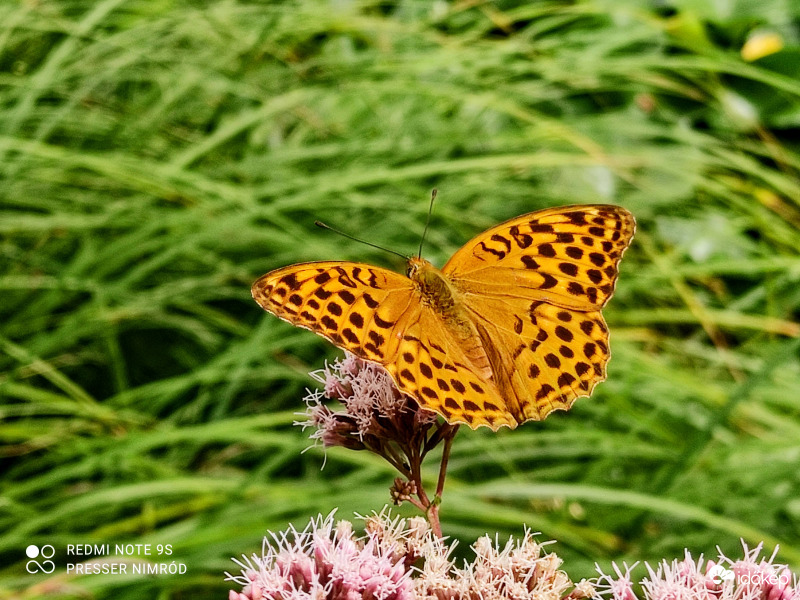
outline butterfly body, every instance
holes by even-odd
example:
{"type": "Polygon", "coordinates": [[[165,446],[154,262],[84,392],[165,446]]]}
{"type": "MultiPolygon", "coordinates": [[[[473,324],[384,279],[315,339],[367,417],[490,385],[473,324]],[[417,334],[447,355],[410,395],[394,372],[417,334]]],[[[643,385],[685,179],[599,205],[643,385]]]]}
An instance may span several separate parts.
{"type": "Polygon", "coordinates": [[[311,330],[352,353],[385,366],[399,389],[415,398],[420,405],[440,413],[447,421],[496,428],[542,419],[553,410],[568,409],[577,397],[589,395],[596,384],[604,379],[608,356],[608,331],[600,311],[613,292],[619,260],[634,234],[635,222],[627,210],[613,205],[585,205],[547,209],[518,217],[478,235],[458,251],[441,270],[422,258],[409,258],[407,277],[376,266],[345,262],[314,262],[289,266],[264,275],[253,286],[253,297],[262,307],[289,322],[311,330]]]}
{"type": "Polygon", "coordinates": [[[457,306],[455,296],[456,292],[442,272],[425,259],[413,257],[408,260],[407,272],[409,279],[413,281],[422,301],[443,316],[452,313],[457,306]]]}
{"type": "Polygon", "coordinates": [[[450,339],[455,340],[472,368],[481,373],[487,380],[493,378],[493,372],[474,320],[471,316],[461,295],[454,282],[428,261],[420,258],[412,257],[409,261],[408,273],[410,279],[414,282],[420,296],[420,301],[439,317],[450,339]]]}

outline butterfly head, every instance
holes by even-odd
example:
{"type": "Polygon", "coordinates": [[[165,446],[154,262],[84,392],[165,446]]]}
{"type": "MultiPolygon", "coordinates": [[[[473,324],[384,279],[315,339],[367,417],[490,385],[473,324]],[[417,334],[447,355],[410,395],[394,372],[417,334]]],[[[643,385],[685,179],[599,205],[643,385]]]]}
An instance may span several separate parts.
{"type": "Polygon", "coordinates": [[[428,268],[433,268],[430,262],[424,259],[417,257],[411,257],[407,259],[407,269],[406,273],[409,278],[413,280],[418,280],[420,276],[420,273],[428,268]]]}
{"type": "Polygon", "coordinates": [[[407,276],[415,283],[423,298],[426,302],[435,306],[441,311],[451,308],[453,304],[453,292],[443,273],[426,260],[418,257],[410,257],[408,261],[407,276]]]}

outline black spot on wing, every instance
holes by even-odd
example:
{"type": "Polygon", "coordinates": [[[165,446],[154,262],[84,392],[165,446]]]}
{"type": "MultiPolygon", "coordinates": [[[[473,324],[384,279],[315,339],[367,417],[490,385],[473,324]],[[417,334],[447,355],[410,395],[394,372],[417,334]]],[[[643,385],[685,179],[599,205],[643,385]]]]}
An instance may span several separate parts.
{"type": "Polygon", "coordinates": [[[377,307],[379,304],[379,302],[373,298],[370,294],[366,293],[364,293],[362,297],[369,308],[373,309],[377,307]]]}
{"type": "Polygon", "coordinates": [[[564,252],[571,258],[578,260],[582,258],[583,254],[583,250],[576,246],[568,246],[564,252]]]}
{"type": "Polygon", "coordinates": [[[540,244],[537,248],[538,254],[545,257],[551,258],[556,256],[556,253],[552,245],[548,243],[540,244]]]}
{"type": "Polygon", "coordinates": [[[585,295],[585,291],[582,285],[574,281],[570,281],[567,287],[567,290],[570,294],[578,296],[579,295],[585,295]]]}
{"type": "Polygon", "coordinates": [[[296,273],[291,273],[282,279],[281,282],[287,286],[291,291],[297,290],[301,286],[301,282],[297,278],[296,273]]]}
{"type": "Polygon", "coordinates": [[[561,272],[565,274],[573,277],[577,275],[578,271],[578,266],[572,263],[568,263],[564,262],[565,263],[559,263],[558,267],[561,272]]]}
{"type": "Polygon", "coordinates": [[[520,232],[519,227],[515,225],[511,228],[509,232],[514,239],[518,246],[523,249],[527,248],[533,243],[533,239],[530,235],[520,232]]]}
{"type": "Polygon", "coordinates": [[[515,320],[514,329],[515,333],[520,334],[522,333],[523,327],[523,322],[519,317],[515,315],[515,320]]]}
{"type": "Polygon", "coordinates": [[[551,385],[547,384],[543,384],[539,390],[536,395],[536,399],[543,399],[551,393],[555,391],[555,389],[551,385]]]}
{"type": "Polygon", "coordinates": [[[561,364],[560,359],[554,354],[550,353],[545,355],[544,359],[547,365],[552,368],[559,368],[561,364]]]}
{"type": "Polygon", "coordinates": [[[473,413],[481,411],[481,409],[479,405],[471,401],[465,399],[464,404],[464,409],[473,412],[473,413]]]}
{"type": "Polygon", "coordinates": [[[500,250],[496,250],[487,246],[484,242],[481,242],[477,245],[482,248],[484,252],[490,253],[498,257],[498,261],[503,258],[507,255],[507,252],[500,250]]]}
{"type": "Polygon", "coordinates": [[[494,234],[491,238],[492,241],[496,241],[502,243],[506,248],[506,252],[511,251],[511,244],[510,240],[498,234],[494,234]]]}
{"type": "Polygon", "coordinates": [[[460,393],[464,393],[466,391],[466,387],[459,381],[455,379],[451,379],[450,382],[451,386],[458,392],[460,393]]]}
{"type": "Polygon", "coordinates": [[[558,378],[557,382],[560,387],[569,387],[575,381],[575,377],[569,373],[564,372],[558,378]]]}
{"type": "Polygon", "coordinates": [[[544,280],[540,286],[541,289],[549,289],[556,286],[558,282],[556,278],[546,273],[542,274],[544,280]]]}
{"type": "Polygon", "coordinates": [[[604,255],[600,253],[593,252],[588,255],[590,260],[595,266],[601,267],[605,264],[606,260],[604,255]]]}
{"type": "Polygon", "coordinates": [[[411,372],[407,369],[402,369],[399,374],[401,379],[402,379],[415,383],[415,378],[411,372]]]}
{"type": "Polygon", "coordinates": [[[387,329],[393,326],[395,322],[382,319],[376,312],[373,316],[373,322],[379,327],[383,329],[387,329]]]}
{"type": "Polygon", "coordinates": [[[525,267],[529,269],[537,269],[541,266],[537,262],[532,256],[528,255],[524,255],[521,260],[525,267]]]}
{"type": "Polygon", "coordinates": [[[582,211],[572,211],[572,212],[565,213],[565,215],[573,225],[587,225],[586,217],[586,213],[582,211]]]}
{"type": "Polygon", "coordinates": [[[571,342],[573,338],[573,333],[566,328],[560,325],[555,328],[556,335],[562,340],[566,342],[571,342]]]}

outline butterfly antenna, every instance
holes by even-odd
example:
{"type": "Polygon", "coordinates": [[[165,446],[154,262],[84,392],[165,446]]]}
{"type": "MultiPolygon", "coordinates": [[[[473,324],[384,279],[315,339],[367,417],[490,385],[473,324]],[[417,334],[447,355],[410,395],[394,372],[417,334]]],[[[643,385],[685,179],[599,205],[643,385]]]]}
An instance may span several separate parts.
{"type": "Polygon", "coordinates": [[[393,254],[400,257],[404,260],[409,260],[409,257],[395,251],[375,244],[356,237],[326,224],[320,221],[315,221],[315,225],[323,229],[327,229],[344,237],[383,251],[393,254]]]}
{"type": "Polygon", "coordinates": [[[418,258],[421,258],[423,243],[427,232],[431,217],[434,201],[437,195],[438,191],[435,187],[431,193],[431,198],[425,226],[420,242],[418,254],[418,258]]]}

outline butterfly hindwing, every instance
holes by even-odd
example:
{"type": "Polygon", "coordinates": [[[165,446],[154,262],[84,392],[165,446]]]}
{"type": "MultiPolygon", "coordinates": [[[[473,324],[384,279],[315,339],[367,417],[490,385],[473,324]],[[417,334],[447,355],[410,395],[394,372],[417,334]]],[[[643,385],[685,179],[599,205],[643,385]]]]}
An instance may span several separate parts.
{"type": "Polygon", "coordinates": [[[520,423],[530,420],[543,420],[552,410],[568,410],[576,398],[590,395],[596,384],[605,379],[606,367],[609,358],[608,331],[601,313],[597,311],[579,312],[537,301],[531,302],[517,299],[501,301],[489,299],[482,303],[481,312],[473,314],[491,362],[495,380],[513,415],[520,423]]]}
{"type": "Polygon", "coordinates": [[[408,278],[389,270],[365,264],[342,262],[311,262],[287,267],[270,272],[258,279],[252,287],[252,296],[262,308],[295,325],[309,329],[358,356],[384,365],[395,359],[399,342],[396,332],[403,330],[408,322],[413,322],[420,309],[420,303],[408,278]]]}
{"type": "Polygon", "coordinates": [[[504,424],[512,428],[517,424],[494,383],[476,371],[459,344],[439,319],[431,312],[423,312],[418,320],[405,330],[395,361],[386,365],[400,389],[418,400],[420,405],[435,411],[452,423],[465,423],[474,428],[485,424],[495,430],[504,424]]]}

